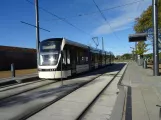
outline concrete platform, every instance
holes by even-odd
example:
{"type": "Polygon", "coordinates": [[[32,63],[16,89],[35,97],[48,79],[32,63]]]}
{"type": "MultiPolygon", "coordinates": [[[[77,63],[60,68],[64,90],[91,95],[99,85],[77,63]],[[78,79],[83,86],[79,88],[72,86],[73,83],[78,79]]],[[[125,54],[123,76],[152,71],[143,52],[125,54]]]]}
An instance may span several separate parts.
{"type": "Polygon", "coordinates": [[[161,76],[159,76],[157,77],[152,75],[153,73],[153,71],[149,69],[143,69],[142,66],[138,66],[136,63],[132,62],[130,62],[128,66],[124,78],[123,76],[122,84],[127,86],[128,87],[127,98],[125,115],[124,119],[127,120],[159,120],[159,108],[155,106],[158,104],[161,105],[161,76]]]}
{"type": "Polygon", "coordinates": [[[99,97],[89,110],[83,118],[82,120],[95,120],[93,119],[100,120],[108,120],[110,117],[112,113],[113,108],[115,105],[116,100],[118,95],[117,94],[118,91],[117,84],[120,79],[120,77],[116,77],[116,80],[115,78],[113,82],[112,80],[112,82],[99,97]]]}

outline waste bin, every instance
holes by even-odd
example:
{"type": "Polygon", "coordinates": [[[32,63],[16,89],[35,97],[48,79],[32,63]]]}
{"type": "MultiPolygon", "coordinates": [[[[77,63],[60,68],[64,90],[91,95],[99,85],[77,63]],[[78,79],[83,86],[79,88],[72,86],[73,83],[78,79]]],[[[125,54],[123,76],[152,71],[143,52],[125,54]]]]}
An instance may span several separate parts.
{"type": "Polygon", "coordinates": [[[147,69],[147,61],[145,59],[143,63],[143,68],[146,69],[147,69]]]}
{"type": "Polygon", "coordinates": [[[137,62],[139,66],[142,66],[143,64],[143,59],[138,59],[137,62]]]}

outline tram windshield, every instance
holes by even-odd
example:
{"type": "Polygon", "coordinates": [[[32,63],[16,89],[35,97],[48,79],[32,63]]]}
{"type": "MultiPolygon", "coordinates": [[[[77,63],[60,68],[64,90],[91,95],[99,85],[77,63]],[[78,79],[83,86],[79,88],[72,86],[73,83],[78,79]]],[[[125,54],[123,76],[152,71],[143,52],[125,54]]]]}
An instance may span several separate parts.
{"type": "Polygon", "coordinates": [[[56,40],[52,41],[45,41],[40,43],[40,65],[56,65],[58,62],[59,55],[60,51],[61,41],[57,41],[56,40]]]}
{"type": "Polygon", "coordinates": [[[53,53],[55,54],[44,54],[40,55],[40,65],[56,65],[58,61],[59,54],[57,53],[53,53]]]}

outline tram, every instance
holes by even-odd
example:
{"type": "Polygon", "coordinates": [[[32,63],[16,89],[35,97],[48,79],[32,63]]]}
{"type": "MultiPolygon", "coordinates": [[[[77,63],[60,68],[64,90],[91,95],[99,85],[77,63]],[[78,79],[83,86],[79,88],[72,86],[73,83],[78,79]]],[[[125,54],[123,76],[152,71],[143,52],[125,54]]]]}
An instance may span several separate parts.
{"type": "Polygon", "coordinates": [[[39,78],[46,79],[51,79],[66,78],[73,75],[92,70],[108,65],[113,63],[113,54],[110,52],[108,52],[93,48],[86,45],[62,38],[49,38],[51,39],[47,39],[40,42],[39,53],[39,57],[38,74],[39,78]]]}

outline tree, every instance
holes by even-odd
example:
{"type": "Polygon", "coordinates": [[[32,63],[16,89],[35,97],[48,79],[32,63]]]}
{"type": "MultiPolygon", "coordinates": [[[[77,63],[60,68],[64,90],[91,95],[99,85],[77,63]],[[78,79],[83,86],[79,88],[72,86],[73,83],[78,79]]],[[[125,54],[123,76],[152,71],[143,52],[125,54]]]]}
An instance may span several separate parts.
{"type": "Polygon", "coordinates": [[[119,60],[121,57],[122,56],[118,55],[114,58],[117,59],[119,60]]]}
{"type": "Polygon", "coordinates": [[[146,58],[153,59],[153,54],[151,53],[144,55],[146,58]]]}
{"type": "Polygon", "coordinates": [[[127,60],[132,58],[132,54],[126,53],[121,56],[122,59],[126,59],[127,60]]]}
{"type": "MultiPolygon", "coordinates": [[[[136,18],[135,21],[134,29],[136,32],[137,33],[143,33],[141,32],[152,33],[153,31],[153,25],[152,20],[153,22],[152,15],[152,6],[150,6],[147,8],[148,9],[144,11],[139,18],[136,18]]],[[[158,0],[158,23],[159,33],[160,43],[161,41],[161,11],[160,13],[161,9],[161,0],[158,0]]],[[[153,35],[148,34],[150,35],[148,36],[150,40],[151,39],[152,40],[153,39],[153,35]]]]}
{"type": "Polygon", "coordinates": [[[143,41],[139,42],[138,41],[136,52],[135,50],[136,54],[137,54],[141,56],[142,58],[144,54],[145,53],[149,50],[147,48],[148,44],[147,44],[143,41]]]}
{"type": "MultiPolygon", "coordinates": [[[[159,54],[159,59],[160,57],[161,58],[161,52],[159,54]]],[[[160,59],[160,61],[161,63],[161,59],[160,59]]]]}

